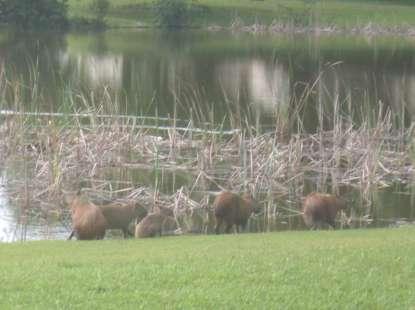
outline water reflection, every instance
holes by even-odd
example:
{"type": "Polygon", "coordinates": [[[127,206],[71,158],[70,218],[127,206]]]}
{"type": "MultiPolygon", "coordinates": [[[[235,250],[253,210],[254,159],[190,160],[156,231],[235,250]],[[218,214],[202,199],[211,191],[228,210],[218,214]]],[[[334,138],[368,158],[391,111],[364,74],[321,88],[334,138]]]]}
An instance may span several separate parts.
{"type": "Polygon", "coordinates": [[[395,75],[390,77],[391,96],[390,100],[393,104],[395,109],[402,109],[403,107],[407,109],[412,118],[415,114],[415,74],[409,74],[405,76],[395,75]]]}
{"type": "Polygon", "coordinates": [[[381,101],[387,107],[402,107],[402,101],[407,104],[407,122],[413,116],[413,78],[415,70],[415,43],[411,40],[387,38],[323,37],[255,36],[244,34],[234,36],[224,33],[214,34],[197,31],[166,33],[150,31],[110,31],[98,34],[72,34],[58,37],[42,34],[29,36],[17,34],[5,35],[0,43],[0,49],[7,65],[6,72],[22,79],[30,86],[35,82],[39,83],[39,101],[33,104],[33,97],[27,96],[27,105],[33,109],[56,110],[69,90],[78,95],[89,97],[91,92],[100,93],[104,87],[111,90],[110,94],[125,106],[119,113],[168,116],[176,114],[180,119],[190,119],[198,108],[202,116],[209,114],[212,120],[222,124],[225,115],[225,125],[231,126],[229,111],[241,113],[240,119],[255,120],[269,130],[273,126],[277,108],[288,120],[293,112],[301,108],[305,130],[313,131],[319,123],[316,106],[323,104],[328,118],[332,117],[334,101],[358,123],[362,104],[375,109],[381,101]],[[311,88],[310,93],[304,98],[304,89],[311,88]],[[37,70],[35,81],[33,74],[37,70]]]}
{"type": "Polygon", "coordinates": [[[12,201],[8,195],[7,190],[7,182],[6,177],[4,174],[0,180],[0,242],[7,242],[31,240],[59,239],[63,240],[68,236],[69,223],[60,222],[59,217],[51,216],[42,217],[38,211],[34,210],[25,210],[25,208],[21,206],[18,200],[12,201]]]}
{"type": "Polygon", "coordinates": [[[14,225],[15,221],[12,216],[10,208],[4,189],[3,178],[1,178],[0,185],[0,242],[8,242],[13,241],[13,237],[14,225]]]}
{"type": "Polygon", "coordinates": [[[97,89],[101,87],[109,87],[113,90],[120,91],[122,87],[123,73],[123,55],[93,55],[89,54],[85,55],[71,55],[67,53],[61,53],[60,58],[60,64],[62,68],[70,69],[73,70],[72,80],[84,81],[92,89],[97,89]]]}
{"type": "Polygon", "coordinates": [[[248,98],[250,98],[250,103],[255,105],[257,109],[262,109],[267,112],[271,112],[275,110],[277,106],[282,105],[288,106],[290,99],[290,80],[288,72],[284,68],[284,66],[277,63],[270,66],[263,60],[255,58],[251,60],[239,61],[231,61],[222,63],[217,66],[216,71],[217,78],[223,87],[224,92],[227,98],[232,100],[238,103],[242,91],[246,88],[248,98]]]}

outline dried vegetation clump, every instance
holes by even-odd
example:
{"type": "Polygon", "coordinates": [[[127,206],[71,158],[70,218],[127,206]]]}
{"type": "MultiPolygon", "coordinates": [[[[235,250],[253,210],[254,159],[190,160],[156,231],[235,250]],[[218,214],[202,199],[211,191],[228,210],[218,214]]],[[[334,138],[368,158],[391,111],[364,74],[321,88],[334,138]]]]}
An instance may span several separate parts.
{"type": "Polygon", "coordinates": [[[376,187],[385,187],[395,183],[407,183],[414,178],[413,145],[413,127],[399,130],[393,129],[390,113],[379,118],[375,126],[368,127],[365,123],[358,127],[339,121],[333,130],[294,134],[284,141],[277,132],[248,135],[245,130],[221,131],[204,131],[190,126],[183,128],[170,127],[155,129],[142,128],[134,117],[102,119],[91,114],[87,122],[79,117],[68,124],[62,125],[52,118],[38,118],[30,125],[31,118],[23,115],[7,115],[0,128],[0,156],[5,174],[4,181],[13,204],[19,207],[22,216],[36,215],[46,219],[53,214],[67,223],[69,210],[62,202],[63,191],[85,188],[91,198],[102,203],[122,198],[130,203],[139,202],[150,212],[158,206],[170,207],[184,232],[213,232],[213,221],[210,206],[213,200],[212,191],[226,190],[241,191],[249,187],[265,210],[260,217],[259,229],[268,229],[267,225],[277,218],[298,216],[301,198],[306,194],[304,187],[307,182],[313,182],[315,190],[326,191],[329,183],[331,192],[340,192],[344,187],[355,188],[369,201],[369,192],[376,187]],[[174,173],[185,177],[186,183],[163,192],[163,176],[167,173],[174,173]],[[145,177],[138,181],[132,177],[132,172],[145,177]]]}

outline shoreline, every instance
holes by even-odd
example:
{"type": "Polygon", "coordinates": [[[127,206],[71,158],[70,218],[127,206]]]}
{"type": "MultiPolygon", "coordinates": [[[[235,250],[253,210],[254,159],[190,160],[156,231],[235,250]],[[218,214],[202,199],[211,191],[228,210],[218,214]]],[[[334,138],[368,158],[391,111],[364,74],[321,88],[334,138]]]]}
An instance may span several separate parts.
{"type": "Polygon", "coordinates": [[[259,23],[248,25],[244,25],[243,23],[233,22],[229,27],[225,27],[216,25],[208,26],[206,30],[215,32],[216,31],[222,31],[226,30],[234,32],[243,32],[255,34],[313,34],[318,36],[321,35],[341,35],[364,36],[388,36],[411,37],[415,37],[415,26],[399,26],[387,27],[370,23],[360,26],[356,26],[351,28],[345,27],[341,27],[334,25],[299,26],[285,23],[273,22],[269,25],[259,23]]]}
{"type": "Polygon", "coordinates": [[[115,30],[151,30],[174,31],[191,31],[196,30],[212,32],[218,32],[247,33],[258,35],[267,34],[273,35],[284,34],[290,35],[295,34],[311,34],[316,36],[329,35],[369,36],[387,36],[406,37],[410,38],[415,37],[415,26],[408,25],[404,26],[397,26],[389,27],[371,23],[364,25],[350,27],[342,27],[335,25],[326,25],[304,26],[296,25],[288,23],[281,23],[275,21],[268,25],[259,23],[249,24],[245,24],[239,21],[234,21],[228,26],[223,26],[215,24],[207,26],[190,26],[166,28],[155,25],[145,25],[141,23],[136,26],[108,26],[104,28],[97,29],[92,27],[76,27],[70,28],[68,32],[86,31],[99,32],[103,32],[115,30]]]}

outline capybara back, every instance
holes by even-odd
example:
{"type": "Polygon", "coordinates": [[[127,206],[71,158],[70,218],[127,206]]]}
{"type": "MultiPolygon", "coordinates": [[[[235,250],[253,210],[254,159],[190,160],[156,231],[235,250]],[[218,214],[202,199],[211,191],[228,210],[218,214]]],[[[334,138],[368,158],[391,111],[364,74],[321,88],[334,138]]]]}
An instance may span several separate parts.
{"type": "Polygon", "coordinates": [[[177,228],[177,224],[174,218],[160,213],[150,213],[140,222],[136,225],[135,236],[137,238],[156,237],[154,236],[170,235],[174,234],[174,233],[177,228]]]}
{"type": "Polygon", "coordinates": [[[87,202],[80,198],[75,198],[71,204],[72,216],[72,225],[73,229],[69,238],[70,240],[74,234],[78,240],[86,240],[103,239],[105,235],[106,225],[107,227],[107,222],[104,216],[99,207],[93,204],[87,202]]]}
{"type": "Polygon", "coordinates": [[[147,214],[146,209],[142,206],[138,204],[128,204],[112,203],[114,204],[104,205],[100,206],[102,212],[108,223],[107,228],[110,229],[121,229],[123,232],[125,238],[129,235],[134,235],[130,232],[129,227],[130,223],[137,221],[141,221],[147,214]]]}

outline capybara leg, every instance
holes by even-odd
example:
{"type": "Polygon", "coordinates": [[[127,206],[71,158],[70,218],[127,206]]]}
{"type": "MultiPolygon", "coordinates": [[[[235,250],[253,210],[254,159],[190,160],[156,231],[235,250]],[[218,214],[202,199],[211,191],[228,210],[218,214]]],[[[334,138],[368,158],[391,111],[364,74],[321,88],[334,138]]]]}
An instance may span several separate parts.
{"type": "Polygon", "coordinates": [[[244,232],[246,229],[247,223],[242,223],[241,225],[237,225],[237,233],[244,232]]]}
{"type": "Polygon", "coordinates": [[[71,240],[75,233],[73,229],[71,232],[71,233],[67,239],[67,240],[71,240]]]}
{"type": "Polygon", "coordinates": [[[222,223],[222,220],[217,218],[216,217],[216,222],[215,233],[218,234],[220,233],[220,227],[222,223]]]}
{"type": "Polygon", "coordinates": [[[124,228],[122,229],[124,238],[132,237],[133,235],[128,229],[124,228]]]}

